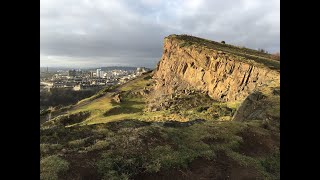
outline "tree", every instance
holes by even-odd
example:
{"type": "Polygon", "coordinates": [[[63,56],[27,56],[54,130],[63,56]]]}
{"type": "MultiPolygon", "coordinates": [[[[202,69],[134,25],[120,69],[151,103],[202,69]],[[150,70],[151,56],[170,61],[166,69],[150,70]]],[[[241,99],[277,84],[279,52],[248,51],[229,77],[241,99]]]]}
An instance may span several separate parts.
{"type": "Polygon", "coordinates": [[[225,44],[225,41],[221,41],[222,44],[225,44]]]}

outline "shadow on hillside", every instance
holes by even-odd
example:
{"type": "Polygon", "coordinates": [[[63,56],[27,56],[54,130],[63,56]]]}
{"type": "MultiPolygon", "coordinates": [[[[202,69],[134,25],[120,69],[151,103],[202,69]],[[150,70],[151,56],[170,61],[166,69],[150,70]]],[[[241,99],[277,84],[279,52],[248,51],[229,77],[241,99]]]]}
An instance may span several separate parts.
{"type": "Polygon", "coordinates": [[[117,106],[119,107],[114,107],[111,109],[107,111],[102,115],[107,116],[122,114],[129,114],[133,113],[142,112],[142,110],[138,108],[130,107],[132,106],[127,107],[119,106],[121,107],[117,106]]]}
{"type": "Polygon", "coordinates": [[[146,104],[143,102],[135,101],[131,101],[125,100],[120,103],[118,103],[113,100],[112,99],[111,104],[114,106],[118,105],[125,106],[130,106],[135,105],[146,104]]]}
{"type": "Polygon", "coordinates": [[[194,120],[193,120],[185,122],[181,122],[173,120],[168,120],[170,121],[163,122],[163,126],[168,127],[188,127],[195,124],[200,123],[202,123],[206,121],[203,119],[196,119],[194,120]]]}
{"type": "Polygon", "coordinates": [[[106,124],[107,128],[113,131],[118,131],[119,129],[126,128],[137,128],[151,125],[152,124],[151,122],[147,122],[133,119],[127,119],[118,121],[110,122],[106,124]]]}
{"type": "Polygon", "coordinates": [[[153,125],[157,125],[167,127],[179,128],[182,127],[188,127],[198,123],[202,123],[206,121],[203,119],[197,119],[185,122],[181,122],[173,120],[171,120],[163,122],[150,122],[133,119],[126,119],[124,120],[123,120],[112,122],[107,123],[106,125],[108,128],[109,129],[113,131],[118,131],[119,129],[126,128],[136,128],[153,125]]]}

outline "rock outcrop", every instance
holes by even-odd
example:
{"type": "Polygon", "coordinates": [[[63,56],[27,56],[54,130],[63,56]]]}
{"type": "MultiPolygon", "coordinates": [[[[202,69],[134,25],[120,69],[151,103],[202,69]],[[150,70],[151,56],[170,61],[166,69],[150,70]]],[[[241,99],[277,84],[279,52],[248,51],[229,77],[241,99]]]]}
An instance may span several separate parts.
{"type": "Polygon", "coordinates": [[[121,101],[120,94],[115,94],[117,95],[114,95],[113,99],[116,103],[120,103],[121,101]]]}
{"type": "Polygon", "coordinates": [[[232,119],[232,120],[237,121],[263,120],[265,124],[272,124],[279,127],[280,123],[280,91],[279,87],[266,87],[259,90],[260,91],[255,91],[245,98],[235,113],[232,119]]]}
{"type": "Polygon", "coordinates": [[[227,101],[242,100],[248,96],[251,92],[258,87],[273,83],[279,84],[280,73],[262,64],[249,59],[243,60],[245,58],[213,48],[209,48],[203,46],[188,44],[172,35],[164,39],[164,47],[162,56],[153,77],[156,81],[155,92],[160,96],[170,95],[176,91],[188,89],[195,89],[207,93],[212,99],[224,102],[227,101]]]}
{"type": "Polygon", "coordinates": [[[252,93],[245,99],[237,110],[233,118],[233,120],[237,121],[256,120],[264,120],[268,118],[267,116],[266,109],[268,108],[265,103],[263,103],[266,98],[267,97],[260,92],[258,91],[252,93]]]}

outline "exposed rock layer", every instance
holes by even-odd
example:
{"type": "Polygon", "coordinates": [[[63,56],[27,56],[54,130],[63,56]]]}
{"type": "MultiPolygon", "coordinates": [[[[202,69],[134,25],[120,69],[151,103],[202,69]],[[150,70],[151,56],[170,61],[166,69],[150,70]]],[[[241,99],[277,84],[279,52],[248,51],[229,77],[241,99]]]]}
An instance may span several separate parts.
{"type": "Polygon", "coordinates": [[[178,90],[188,89],[190,88],[199,90],[207,93],[213,99],[221,101],[225,101],[242,100],[250,94],[255,88],[269,84],[274,82],[279,83],[279,72],[260,65],[254,65],[258,63],[249,63],[239,60],[239,57],[224,52],[197,46],[185,46],[184,43],[177,39],[169,36],[164,39],[164,45],[163,54],[153,77],[156,82],[155,90],[158,94],[165,95],[169,95],[178,90]]]}

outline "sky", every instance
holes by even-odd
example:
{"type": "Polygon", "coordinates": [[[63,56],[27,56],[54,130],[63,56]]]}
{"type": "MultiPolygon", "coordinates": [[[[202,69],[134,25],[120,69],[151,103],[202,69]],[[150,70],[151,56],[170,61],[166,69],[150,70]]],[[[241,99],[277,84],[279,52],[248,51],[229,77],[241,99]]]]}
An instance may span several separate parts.
{"type": "Polygon", "coordinates": [[[154,68],[160,59],[163,48],[163,38],[171,34],[187,34],[220,42],[223,40],[228,44],[243,46],[254,49],[262,48],[272,53],[280,51],[280,0],[173,0],[40,0],[40,66],[59,67],[80,67],[119,66],[141,66],[154,68]]]}

